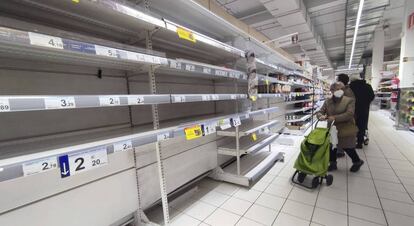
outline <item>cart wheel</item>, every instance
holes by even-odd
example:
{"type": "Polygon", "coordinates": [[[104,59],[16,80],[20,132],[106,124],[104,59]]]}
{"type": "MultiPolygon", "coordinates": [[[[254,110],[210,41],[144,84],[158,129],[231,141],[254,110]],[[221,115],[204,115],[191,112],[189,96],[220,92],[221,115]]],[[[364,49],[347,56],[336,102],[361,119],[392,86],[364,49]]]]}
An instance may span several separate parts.
{"type": "Polygon", "coordinates": [[[306,174],[301,172],[299,172],[298,177],[298,182],[303,183],[306,177],[306,174]]]}
{"type": "Polygon", "coordinates": [[[326,176],[326,180],[327,186],[328,186],[332,185],[333,181],[333,176],[329,174],[329,175],[326,176]]]}
{"type": "Polygon", "coordinates": [[[318,177],[314,177],[312,181],[312,188],[317,188],[320,182],[320,178],[318,177]]]}

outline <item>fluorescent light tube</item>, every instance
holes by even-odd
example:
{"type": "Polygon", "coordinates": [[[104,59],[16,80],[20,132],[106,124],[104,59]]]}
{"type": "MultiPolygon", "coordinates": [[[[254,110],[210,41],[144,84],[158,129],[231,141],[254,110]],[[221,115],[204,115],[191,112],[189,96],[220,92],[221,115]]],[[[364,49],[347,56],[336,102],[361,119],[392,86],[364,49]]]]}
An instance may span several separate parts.
{"type": "Polygon", "coordinates": [[[349,67],[347,68],[351,68],[352,64],[353,57],[356,43],[357,33],[358,35],[358,30],[362,13],[363,6],[364,4],[364,0],[360,0],[360,2],[358,10],[356,23],[355,28],[353,40],[351,52],[349,63],[349,67]]]}

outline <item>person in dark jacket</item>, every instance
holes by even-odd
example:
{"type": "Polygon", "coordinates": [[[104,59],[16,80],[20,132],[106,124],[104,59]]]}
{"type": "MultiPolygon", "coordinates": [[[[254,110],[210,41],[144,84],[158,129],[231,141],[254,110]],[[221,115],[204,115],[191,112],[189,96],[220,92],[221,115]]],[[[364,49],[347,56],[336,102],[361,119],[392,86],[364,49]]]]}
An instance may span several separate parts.
{"type": "Polygon", "coordinates": [[[367,84],[366,81],[360,78],[359,73],[351,76],[350,81],[351,79],[350,88],[354,92],[355,100],[355,118],[356,124],[359,130],[357,134],[357,143],[356,148],[361,149],[364,141],[364,136],[366,132],[368,125],[370,103],[374,100],[375,96],[374,92],[371,85],[367,84]]]}

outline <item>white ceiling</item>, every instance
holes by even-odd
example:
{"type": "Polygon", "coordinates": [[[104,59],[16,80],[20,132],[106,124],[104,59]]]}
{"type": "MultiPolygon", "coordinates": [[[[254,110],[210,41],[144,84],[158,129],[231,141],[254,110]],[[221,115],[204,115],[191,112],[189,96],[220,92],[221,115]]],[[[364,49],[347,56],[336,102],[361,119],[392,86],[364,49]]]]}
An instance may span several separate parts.
{"type": "MultiPolygon", "coordinates": [[[[295,32],[299,32],[299,39],[303,41],[300,45],[288,46],[283,48],[290,53],[296,56],[300,56],[305,52],[312,62],[320,65],[326,63],[326,59],[330,60],[334,67],[344,65],[345,59],[345,40],[346,12],[347,0],[222,0],[216,0],[227,12],[263,33],[270,39],[274,39],[295,32]],[[297,10],[297,6],[302,2],[306,9],[297,10]],[[305,21],[308,15],[311,22],[305,21]],[[305,50],[314,50],[309,53],[305,50]],[[321,41],[317,41],[320,35],[321,41]],[[326,51],[320,49],[324,47],[326,51]]],[[[402,18],[404,11],[404,0],[390,0],[390,4],[385,9],[383,16],[382,22],[379,26],[386,25],[385,34],[385,50],[399,49],[402,18]]],[[[372,49],[371,45],[368,45],[364,54],[369,56],[372,49]]],[[[392,51],[397,54],[400,51],[392,51]]]]}

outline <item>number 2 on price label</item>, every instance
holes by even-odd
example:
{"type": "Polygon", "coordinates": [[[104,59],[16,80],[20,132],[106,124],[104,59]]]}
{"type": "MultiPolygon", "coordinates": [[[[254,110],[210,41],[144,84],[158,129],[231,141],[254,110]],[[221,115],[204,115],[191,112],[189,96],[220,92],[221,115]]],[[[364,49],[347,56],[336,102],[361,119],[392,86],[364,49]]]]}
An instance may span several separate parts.
{"type": "Polygon", "coordinates": [[[70,175],[73,175],[99,167],[107,164],[108,162],[108,158],[106,150],[106,148],[102,148],[102,149],[93,150],[74,154],[68,156],[69,160],[69,165],[70,175]]]}

